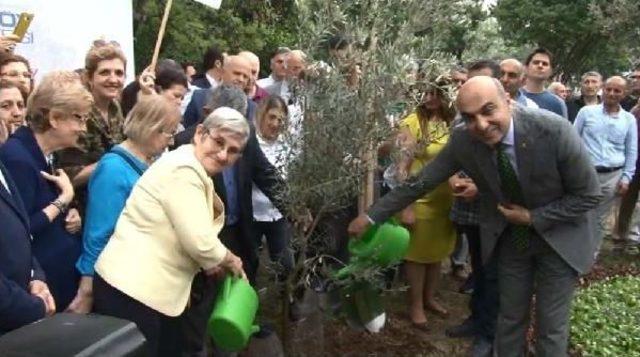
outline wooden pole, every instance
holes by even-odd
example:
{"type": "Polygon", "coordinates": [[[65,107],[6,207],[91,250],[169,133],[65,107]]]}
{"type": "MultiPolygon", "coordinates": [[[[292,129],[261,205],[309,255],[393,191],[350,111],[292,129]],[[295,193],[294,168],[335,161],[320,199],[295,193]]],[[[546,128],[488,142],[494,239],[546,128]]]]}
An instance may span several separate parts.
{"type": "Polygon", "coordinates": [[[163,17],[159,30],[151,63],[151,69],[155,70],[158,58],[161,45],[164,35],[166,27],[168,21],[168,17],[172,6],[172,0],[167,0],[164,12],[163,17]]]}

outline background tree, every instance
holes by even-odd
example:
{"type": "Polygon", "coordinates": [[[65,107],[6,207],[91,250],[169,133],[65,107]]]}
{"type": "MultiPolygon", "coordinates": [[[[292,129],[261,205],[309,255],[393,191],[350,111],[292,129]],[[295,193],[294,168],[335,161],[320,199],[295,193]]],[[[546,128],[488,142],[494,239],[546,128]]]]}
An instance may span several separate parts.
{"type": "Polygon", "coordinates": [[[637,2],[612,2],[608,0],[577,0],[560,2],[552,0],[499,0],[491,12],[497,19],[501,28],[501,33],[507,44],[515,46],[544,47],[552,51],[555,57],[555,72],[569,78],[576,77],[588,70],[596,70],[606,75],[614,74],[627,69],[630,61],[627,35],[630,30],[637,31],[630,19],[613,26],[603,26],[603,22],[598,20],[595,10],[605,14],[617,3],[629,6],[634,3],[637,8],[637,2]]]}
{"type": "MultiPolygon", "coordinates": [[[[171,58],[180,62],[185,61],[200,63],[203,53],[214,43],[219,44],[222,48],[231,52],[246,50],[254,52],[262,59],[261,68],[265,76],[269,71],[269,64],[266,60],[278,46],[293,46],[297,39],[297,17],[295,3],[286,0],[258,1],[224,0],[220,9],[215,10],[191,0],[182,0],[173,2],[165,36],[159,58],[171,58]]],[[[166,0],[133,0],[134,18],[134,48],[136,68],[145,68],[150,62],[166,0]]]]}

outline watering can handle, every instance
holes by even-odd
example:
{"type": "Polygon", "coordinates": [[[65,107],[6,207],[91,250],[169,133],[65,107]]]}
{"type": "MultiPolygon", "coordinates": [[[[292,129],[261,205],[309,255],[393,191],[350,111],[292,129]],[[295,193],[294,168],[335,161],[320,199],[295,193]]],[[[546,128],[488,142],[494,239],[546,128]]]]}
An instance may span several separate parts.
{"type": "Polygon", "coordinates": [[[223,289],[222,291],[224,299],[229,299],[229,295],[231,291],[231,286],[233,278],[234,279],[231,275],[227,275],[223,283],[223,289]]]}

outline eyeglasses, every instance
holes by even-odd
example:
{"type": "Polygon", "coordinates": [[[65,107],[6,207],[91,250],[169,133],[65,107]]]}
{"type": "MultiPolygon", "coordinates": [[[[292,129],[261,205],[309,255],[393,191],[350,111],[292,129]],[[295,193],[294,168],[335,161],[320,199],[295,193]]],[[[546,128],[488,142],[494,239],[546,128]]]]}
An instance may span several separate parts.
{"type": "Polygon", "coordinates": [[[22,78],[30,80],[32,78],[33,74],[30,72],[25,72],[12,71],[8,72],[2,73],[0,75],[12,78],[15,78],[22,77],[22,78]]]}
{"type": "Polygon", "coordinates": [[[178,128],[177,128],[172,131],[166,131],[165,129],[161,129],[160,132],[160,133],[164,135],[168,138],[172,138],[179,132],[178,128]]]}
{"type": "Polygon", "coordinates": [[[86,124],[89,118],[89,115],[87,114],[81,115],[83,114],[72,113],[73,119],[77,121],[82,124],[86,124]]]}

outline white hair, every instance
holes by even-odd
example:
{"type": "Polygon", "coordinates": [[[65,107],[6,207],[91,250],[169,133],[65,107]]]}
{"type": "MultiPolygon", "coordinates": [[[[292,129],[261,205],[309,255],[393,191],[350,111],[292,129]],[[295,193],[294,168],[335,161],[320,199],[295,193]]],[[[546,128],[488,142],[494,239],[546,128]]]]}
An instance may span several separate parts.
{"type": "Polygon", "coordinates": [[[250,127],[245,117],[241,113],[234,109],[227,107],[219,107],[209,114],[203,122],[202,124],[207,131],[220,130],[226,130],[239,135],[242,137],[243,145],[247,142],[250,132],[250,127]]]}
{"type": "Polygon", "coordinates": [[[238,57],[239,56],[243,57],[253,63],[257,63],[259,66],[260,61],[259,57],[252,52],[248,51],[242,51],[238,53],[238,57]]]}

